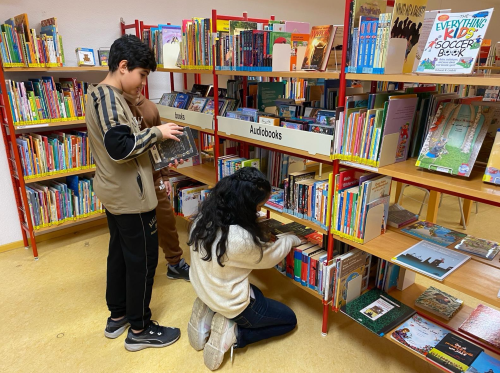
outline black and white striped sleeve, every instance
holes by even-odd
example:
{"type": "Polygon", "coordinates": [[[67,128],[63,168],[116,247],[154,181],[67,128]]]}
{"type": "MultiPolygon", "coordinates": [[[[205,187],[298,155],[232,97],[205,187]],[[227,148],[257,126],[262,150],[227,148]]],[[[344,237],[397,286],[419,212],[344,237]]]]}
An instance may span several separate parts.
{"type": "Polygon", "coordinates": [[[116,94],[112,88],[104,86],[98,86],[98,92],[92,92],[92,97],[100,124],[103,137],[104,145],[111,159],[119,163],[125,162],[135,158],[143,154],[158,141],[162,139],[161,131],[157,127],[147,128],[138,133],[133,133],[131,126],[125,115],[125,110],[116,98],[116,94]]]}

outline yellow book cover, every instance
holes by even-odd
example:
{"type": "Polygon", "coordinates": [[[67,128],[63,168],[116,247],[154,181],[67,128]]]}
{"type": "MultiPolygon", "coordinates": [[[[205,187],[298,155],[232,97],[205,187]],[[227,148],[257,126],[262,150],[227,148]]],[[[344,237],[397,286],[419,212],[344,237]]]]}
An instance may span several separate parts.
{"type": "Polygon", "coordinates": [[[378,18],[381,13],[385,13],[386,9],[387,1],[385,0],[356,0],[354,8],[354,28],[359,27],[359,21],[361,16],[373,17],[378,18]]]}

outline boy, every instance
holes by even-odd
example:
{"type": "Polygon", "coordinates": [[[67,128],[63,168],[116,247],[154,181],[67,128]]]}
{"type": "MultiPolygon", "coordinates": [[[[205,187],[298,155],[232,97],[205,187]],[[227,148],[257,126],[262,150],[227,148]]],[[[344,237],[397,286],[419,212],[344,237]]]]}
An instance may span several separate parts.
{"type": "Polygon", "coordinates": [[[107,262],[107,279],[106,300],[110,313],[105,330],[105,337],[117,338],[130,326],[124,347],[130,351],[136,351],[149,347],[163,347],[174,343],[180,336],[180,329],[161,326],[151,319],[150,300],[158,258],[158,242],[155,210],[157,203],[152,176],[152,167],[148,153],[149,148],[158,141],[169,139],[178,140],[175,136],[183,128],[171,123],[141,131],[123,96],[123,92],[137,95],[150,71],[155,71],[156,64],[153,52],[135,36],[126,35],[114,41],[110,50],[108,75],[100,84],[89,86],[86,107],[86,121],[91,147],[96,163],[94,182],[95,193],[105,206],[110,234],[109,252],[107,262]]]}
{"type": "MultiPolygon", "coordinates": [[[[158,201],[158,205],[156,209],[156,213],[158,224],[158,238],[159,244],[163,251],[168,264],[167,277],[171,279],[183,279],[189,282],[189,266],[182,257],[183,251],[179,245],[179,240],[176,228],[176,222],[170,202],[169,198],[170,192],[170,184],[168,180],[168,169],[164,168],[159,171],[153,171],[153,177],[155,190],[158,201]]],[[[136,117],[141,129],[150,128],[161,125],[161,119],[156,105],[141,94],[133,96],[124,94],[132,114],[136,117]]]]}

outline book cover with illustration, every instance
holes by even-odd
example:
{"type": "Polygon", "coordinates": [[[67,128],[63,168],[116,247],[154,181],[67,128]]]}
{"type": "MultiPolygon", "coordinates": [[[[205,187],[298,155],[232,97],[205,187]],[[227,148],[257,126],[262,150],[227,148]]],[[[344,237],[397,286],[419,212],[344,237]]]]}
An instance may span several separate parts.
{"type": "Polygon", "coordinates": [[[290,48],[292,48],[291,43],[291,38],[292,34],[289,32],[271,32],[270,35],[270,54],[274,53],[273,52],[273,48],[274,44],[286,44],[290,45],[290,48]]]}
{"type": "Polygon", "coordinates": [[[343,306],[359,296],[363,290],[366,290],[368,285],[368,273],[371,262],[371,255],[358,249],[354,249],[341,257],[340,264],[337,265],[337,270],[339,270],[339,274],[337,276],[338,282],[337,286],[336,309],[339,309],[343,306]]]}
{"type": "Polygon", "coordinates": [[[410,317],[415,314],[415,310],[400,302],[379,289],[372,289],[343,306],[340,311],[378,335],[382,336],[410,317]]]}
{"type": "Polygon", "coordinates": [[[480,304],[470,315],[468,319],[459,327],[459,330],[479,339],[493,346],[498,349],[500,349],[500,311],[496,310],[484,305],[480,304]]]}
{"type": "Polygon", "coordinates": [[[427,359],[442,367],[446,370],[455,373],[464,373],[483,350],[479,347],[469,342],[458,336],[451,333],[448,333],[434,348],[430,350],[426,356],[427,359]]]}
{"type": "Polygon", "coordinates": [[[420,63],[416,69],[416,73],[439,74],[471,74],[477,58],[493,12],[493,8],[485,10],[461,13],[440,13],[436,17],[423,51],[420,61],[420,63]]]}
{"type": "Polygon", "coordinates": [[[150,154],[153,161],[153,166],[155,171],[156,171],[169,166],[168,165],[176,160],[192,158],[199,155],[190,127],[184,127],[182,134],[176,135],[181,141],[176,141],[164,140],[154,145],[150,150],[150,154]]]}
{"type": "Polygon", "coordinates": [[[411,318],[406,321],[401,325],[392,333],[391,338],[397,341],[407,347],[424,356],[442,340],[449,332],[448,330],[441,328],[435,324],[415,313],[411,318]]]}
{"type": "Polygon", "coordinates": [[[326,68],[330,54],[334,36],[334,29],[333,25],[325,25],[321,26],[313,26],[309,38],[302,66],[302,70],[315,70],[324,71],[326,68]]]}
{"type": "MultiPolygon", "coordinates": [[[[406,39],[405,61],[403,67],[403,73],[408,73],[412,72],[414,62],[417,52],[417,43],[419,42],[421,30],[423,23],[428,0],[395,0],[392,16],[392,22],[390,32],[390,39],[406,39]]],[[[389,40],[389,46],[391,43],[389,40]]]]}
{"type": "Polygon", "coordinates": [[[203,97],[194,97],[191,102],[189,106],[188,110],[198,112],[202,112],[208,100],[207,98],[203,97]]]}
{"type": "Polygon", "coordinates": [[[488,161],[484,176],[483,177],[483,181],[490,183],[496,184],[500,184],[500,129],[498,129],[495,136],[494,142],[488,161]]]}
{"type": "Polygon", "coordinates": [[[242,31],[249,30],[256,30],[257,28],[257,23],[255,22],[241,21],[234,21],[230,20],[229,23],[229,31],[230,35],[240,35],[241,30],[242,31]]]}
{"type": "Polygon", "coordinates": [[[467,373],[500,373],[500,361],[485,353],[486,352],[481,352],[481,353],[472,364],[467,371],[467,373]]]}
{"type": "Polygon", "coordinates": [[[187,109],[188,103],[189,105],[190,95],[182,93],[178,93],[173,104],[174,109],[175,108],[182,109],[187,109]]]}
{"type": "Polygon", "coordinates": [[[468,235],[459,244],[454,247],[457,249],[489,260],[493,260],[500,250],[500,245],[496,242],[487,240],[468,235]]]}
{"type": "Polygon", "coordinates": [[[409,226],[402,229],[401,228],[401,232],[433,243],[445,247],[465,238],[468,235],[425,221],[419,221],[409,226]]]}
{"type": "Polygon", "coordinates": [[[447,320],[450,320],[458,311],[463,304],[463,301],[446,293],[441,290],[431,286],[415,300],[415,305],[447,320]]]}
{"type": "Polygon", "coordinates": [[[271,209],[275,210],[279,212],[283,212],[284,204],[284,189],[279,188],[275,187],[272,187],[271,195],[269,199],[266,203],[265,206],[271,209]]]}
{"type": "Polygon", "coordinates": [[[359,27],[360,19],[361,16],[379,18],[380,14],[386,12],[387,0],[355,0],[354,11],[353,27],[355,28],[359,27]]]}
{"type": "Polygon", "coordinates": [[[414,271],[435,279],[441,281],[456,269],[470,259],[470,257],[461,253],[447,249],[429,242],[422,241],[404,251],[392,259],[393,262],[414,271]]]}

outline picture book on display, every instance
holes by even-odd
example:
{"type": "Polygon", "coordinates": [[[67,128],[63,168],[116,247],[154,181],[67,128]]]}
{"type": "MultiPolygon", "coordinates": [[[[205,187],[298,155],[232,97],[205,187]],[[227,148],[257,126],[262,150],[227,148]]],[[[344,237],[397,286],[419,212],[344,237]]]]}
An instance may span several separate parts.
{"type": "Polygon", "coordinates": [[[450,372],[457,373],[463,373],[468,369],[483,350],[479,347],[449,332],[435,347],[430,350],[426,356],[428,360],[450,372]]]}
{"type": "Polygon", "coordinates": [[[314,70],[325,71],[328,61],[330,55],[331,49],[335,34],[335,30],[333,25],[326,25],[322,26],[314,26],[312,27],[304,58],[302,65],[302,70],[314,70]]]}
{"type": "Polygon", "coordinates": [[[190,127],[184,127],[183,133],[177,136],[181,141],[168,140],[164,140],[156,144],[151,148],[150,153],[153,160],[153,166],[155,170],[158,170],[167,167],[176,160],[185,159],[197,156],[199,155],[190,127]]]}
{"type": "Polygon", "coordinates": [[[499,243],[495,242],[486,240],[467,235],[459,244],[454,247],[458,250],[464,251],[473,255],[481,257],[489,260],[493,260],[498,253],[500,249],[499,243]]]}
{"type": "Polygon", "coordinates": [[[389,206],[388,219],[387,224],[392,227],[396,228],[400,228],[407,225],[412,223],[418,220],[418,215],[415,214],[405,209],[401,206],[397,204],[392,204],[394,205],[389,206]]]}
{"type": "Polygon", "coordinates": [[[481,353],[472,364],[466,372],[467,373],[496,373],[500,372],[500,361],[492,357],[484,352],[481,353]]]}
{"type": "Polygon", "coordinates": [[[435,279],[441,281],[452,272],[465,262],[471,257],[458,252],[447,249],[429,242],[421,241],[403,252],[392,259],[393,262],[406,267],[414,271],[425,275],[435,279]]]}
{"type": "Polygon", "coordinates": [[[479,339],[492,346],[500,350],[500,312],[487,306],[480,304],[470,315],[466,321],[459,327],[459,330],[479,339]]]}
{"type": "Polygon", "coordinates": [[[419,221],[409,226],[402,229],[401,228],[401,232],[423,240],[428,241],[441,246],[446,247],[455,243],[465,238],[468,235],[425,221],[419,221]]]}
{"type": "Polygon", "coordinates": [[[447,320],[450,320],[458,311],[463,304],[463,301],[444,292],[432,286],[431,286],[415,300],[415,305],[447,320]]]}
{"type": "Polygon", "coordinates": [[[408,348],[424,356],[442,340],[449,332],[448,330],[441,328],[435,324],[417,314],[415,314],[402,324],[392,333],[391,338],[397,341],[408,348]]]}
{"type": "Polygon", "coordinates": [[[415,310],[398,301],[389,295],[378,289],[372,289],[343,306],[340,311],[378,335],[382,336],[410,317],[415,314],[415,310]]]}
{"type": "Polygon", "coordinates": [[[495,136],[494,142],[489,158],[485,173],[483,177],[483,181],[490,183],[496,184],[500,184],[500,129],[498,129],[495,136]]]}
{"type": "Polygon", "coordinates": [[[437,15],[422,54],[420,62],[416,70],[417,73],[438,74],[472,74],[482,41],[485,35],[493,12],[493,8],[486,10],[462,13],[441,13],[437,15]]]}
{"type": "MultiPolygon", "coordinates": [[[[446,102],[439,107],[419,155],[416,166],[435,171],[461,176],[469,177],[490,124],[494,119],[494,109],[480,102],[470,102],[466,103],[454,102],[446,102]]],[[[461,102],[467,99],[462,99],[461,102]]]]}

